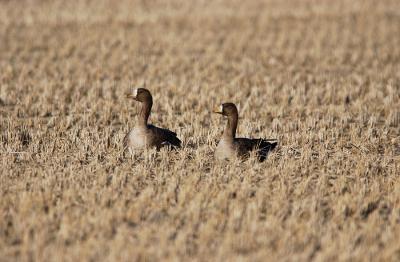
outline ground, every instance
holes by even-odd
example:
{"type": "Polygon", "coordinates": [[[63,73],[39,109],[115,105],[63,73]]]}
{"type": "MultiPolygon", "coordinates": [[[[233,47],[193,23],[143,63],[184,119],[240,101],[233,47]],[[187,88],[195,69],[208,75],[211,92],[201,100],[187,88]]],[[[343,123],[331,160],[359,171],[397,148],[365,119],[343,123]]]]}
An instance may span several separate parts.
{"type": "Polygon", "coordinates": [[[400,2],[366,0],[308,1],[182,1],[23,1],[0,1],[0,261],[41,261],[133,261],[187,260],[210,261],[400,261],[400,2]],[[183,148],[175,152],[144,152],[133,157],[123,154],[122,142],[124,135],[135,125],[139,104],[124,98],[129,89],[144,84],[153,93],[154,103],[150,123],[174,130],[183,142],[183,148]],[[254,161],[221,163],[214,160],[213,153],[225,123],[219,115],[212,114],[212,109],[223,102],[235,102],[240,109],[239,136],[277,138],[280,144],[264,163],[254,161]]]}

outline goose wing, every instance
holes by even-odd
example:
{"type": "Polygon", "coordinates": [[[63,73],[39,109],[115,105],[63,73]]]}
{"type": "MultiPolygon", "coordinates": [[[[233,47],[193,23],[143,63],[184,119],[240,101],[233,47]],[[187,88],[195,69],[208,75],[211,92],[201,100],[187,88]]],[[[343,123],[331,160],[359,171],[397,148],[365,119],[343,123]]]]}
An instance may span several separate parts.
{"type": "Polygon", "coordinates": [[[151,132],[154,143],[158,149],[164,146],[170,146],[178,148],[181,146],[181,142],[178,138],[176,133],[167,129],[157,127],[153,125],[149,125],[148,127],[151,132]]]}
{"type": "Polygon", "coordinates": [[[272,150],[277,146],[277,142],[271,142],[267,140],[263,139],[258,139],[240,138],[236,138],[235,141],[236,147],[239,154],[241,156],[248,157],[251,151],[256,150],[257,152],[258,157],[260,161],[264,161],[266,158],[268,153],[272,150]]]}

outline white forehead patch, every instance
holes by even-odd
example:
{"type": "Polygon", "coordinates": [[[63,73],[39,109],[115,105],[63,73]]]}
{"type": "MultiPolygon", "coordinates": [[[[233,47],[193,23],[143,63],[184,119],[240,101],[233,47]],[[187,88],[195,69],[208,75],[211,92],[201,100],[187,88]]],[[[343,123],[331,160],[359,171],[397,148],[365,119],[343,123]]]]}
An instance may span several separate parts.
{"type": "Polygon", "coordinates": [[[137,88],[133,90],[133,96],[136,97],[138,92],[138,89],[137,88]]]}
{"type": "Polygon", "coordinates": [[[223,110],[223,105],[221,104],[219,108],[219,110],[222,114],[223,110]]]}

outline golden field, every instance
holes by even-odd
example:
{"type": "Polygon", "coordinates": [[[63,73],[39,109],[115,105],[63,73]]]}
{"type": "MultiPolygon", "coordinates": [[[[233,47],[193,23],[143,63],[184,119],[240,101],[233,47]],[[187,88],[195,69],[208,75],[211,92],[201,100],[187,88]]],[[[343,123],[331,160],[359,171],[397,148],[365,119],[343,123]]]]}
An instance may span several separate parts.
{"type": "Polygon", "coordinates": [[[327,1],[227,1],[34,1],[0,1],[0,261],[312,261],[400,261],[400,1],[327,1]],[[133,158],[123,154],[122,139],[134,125],[139,105],[125,98],[125,92],[144,83],[153,92],[154,104],[150,122],[176,131],[184,146],[176,152],[148,151],[133,158]],[[221,163],[214,160],[213,153],[225,123],[221,117],[211,113],[214,106],[230,101],[237,103],[240,113],[238,136],[276,138],[280,144],[264,163],[257,163],[254,158],[244,162],[221,163]]]}

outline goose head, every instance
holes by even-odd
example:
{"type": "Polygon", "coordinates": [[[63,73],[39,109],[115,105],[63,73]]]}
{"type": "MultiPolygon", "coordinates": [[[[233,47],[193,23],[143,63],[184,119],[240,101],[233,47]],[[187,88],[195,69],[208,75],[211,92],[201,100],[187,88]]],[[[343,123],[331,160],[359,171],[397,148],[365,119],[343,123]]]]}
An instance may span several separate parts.
{"type": "Polygon", "coordinates": [[[212,112],[219,114],[220,114],[227,117],[233,116],[237,116],[238,115],[238,111],[236,105],[232,103],[223,103],[212,112]]]}
{"type": "Polygon", "coordinates": [[[152,96],[149,90],[145,88],[135,88],[137,89],[133,89],[131,93],[127,94],[127,97],[135,100],[141,102],[147,102],[152,100],[152,96]]]}

